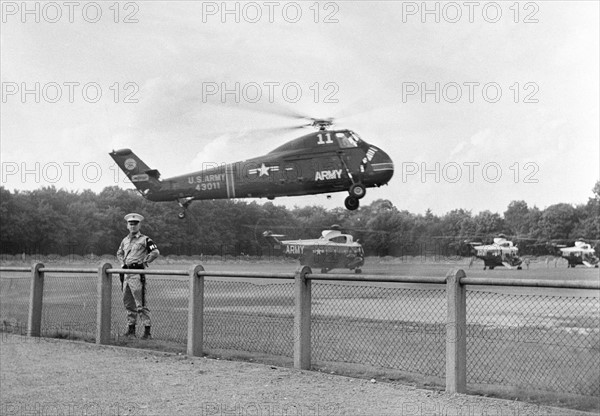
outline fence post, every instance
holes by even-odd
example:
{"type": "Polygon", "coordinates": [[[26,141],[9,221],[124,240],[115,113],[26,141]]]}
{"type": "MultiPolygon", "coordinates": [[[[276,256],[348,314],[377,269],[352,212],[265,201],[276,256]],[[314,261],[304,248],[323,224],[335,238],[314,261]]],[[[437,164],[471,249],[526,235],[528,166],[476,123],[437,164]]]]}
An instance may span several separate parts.
{"type": "Polygon", "coordinates": [[[295,302],[294,325],[294,368],[309,370],[311,366],[311,281],[306,279],[306,275],[312,273],[311,268],[307,266],[300,266],[295,275],[295,302]]]}
{"type": "Polygon", "coordinates": [[[97,304],[97,315],[96,338],[96,344],[108,344],[110,340],[111,324],[112,289],[112,274],[107,273],[106,270],[112,268],[111,263],[104,263],[99,267],[98,274],[97,291],[98,295],[97,304]]]}
{"type": "Polygon", "coordinates": [[[201,356],[203,352],[203,335],[204,313],[204,276],[198,276],[198,272],[205,270],[201,265],[194,265],[189,272],[189,295],[188,318],[187,351],[187,355],[192,356],[201,356]]]}
{"type": "Polygon", "coordinates": [[[465,286],[460,284],[460,279],[466,276],[464,270],[461,269],[457,270],[451,270],[446,277],[447,303],[446,342],[446,392],[451,393],[466,393],[466,338],[467,334],[466,317],[466,291],[465,286]]]}
{"type": "Polygon", "coordinates": [[[45,266],[41,263],[35,263],[31,269],[31,280],[30,297],[28,319],[28,324],[27,335],[30,337],[41,337],[41,326],[42,312],[43,296],[44,274],[40,269],[45,266]]]}

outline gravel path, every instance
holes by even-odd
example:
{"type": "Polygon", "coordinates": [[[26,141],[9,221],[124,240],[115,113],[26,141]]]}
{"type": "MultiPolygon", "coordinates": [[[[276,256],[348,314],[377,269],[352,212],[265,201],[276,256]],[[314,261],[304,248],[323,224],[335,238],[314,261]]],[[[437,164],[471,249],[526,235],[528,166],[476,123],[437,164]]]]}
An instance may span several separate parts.
{"type": "Polygon", "coordinates": [[[219,415],[309,415],[313,416],[366,415],[590,415],[586,413],[481,397],[445,394],[398,385],[259,364],[202,358],[189,358],[183,355],[44,338],[31,338],[3,333],[0,348],[1,415],[8,415],[219,415]]]}

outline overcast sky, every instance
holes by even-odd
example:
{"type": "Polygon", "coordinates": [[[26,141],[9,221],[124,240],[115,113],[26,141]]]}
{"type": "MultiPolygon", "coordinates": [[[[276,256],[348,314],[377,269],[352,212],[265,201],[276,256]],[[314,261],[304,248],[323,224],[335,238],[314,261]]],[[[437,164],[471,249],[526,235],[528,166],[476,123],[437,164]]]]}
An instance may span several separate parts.
{"type": "MultiPolygon", "coordinates": [[[[429,207],[438,215],[457,208],[502,213],[513,199],[543,208],[559,202],[586,203],[599,176],[599,2],[427,2],[373,2],[227,2],[187,2],[138,2],[78,3],[2,2],[1,67],[2,92],[1,129],[2,185],[9,189],[29,190],[51,185],[71,190],[99,190],[112,185],[131,188],[107,154],[113,149],[130,148],[165,178],[201,169],[204,163],[232,162],[261,155],[310,130],[280,133],[263,129],[299,124],[299,120],[283,117],[287,113],[336,118],[336,127],[355,130],[364,140],[385,150],[395,162],[395,174],[388,186],[368,191],[363,203],[387,197],[400,209],[422,214],[429,207]]],[[[328,200],[325,195],[275,199],[288,207],[308,205],[342,206],[346,193],[336,193],[328,200]]]]}

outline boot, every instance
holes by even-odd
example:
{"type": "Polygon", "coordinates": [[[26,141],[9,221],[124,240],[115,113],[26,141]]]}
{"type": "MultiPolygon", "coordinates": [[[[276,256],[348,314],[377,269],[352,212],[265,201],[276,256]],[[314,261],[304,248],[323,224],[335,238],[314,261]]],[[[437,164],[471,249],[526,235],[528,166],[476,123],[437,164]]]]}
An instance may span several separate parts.
{"type": "Polygon", "coordinates": [[[146,340],[148,339],[151,339],[150,326],[145,326],[144,331],[144,335],[140,338],[146,340]]]}
{"type": "Polygon", "coordinates": [[[136,333],[136,325],[134,324],[130,324],[129,323],[127,332],[122,335],[125,337],[135,337],[136,333]]]}

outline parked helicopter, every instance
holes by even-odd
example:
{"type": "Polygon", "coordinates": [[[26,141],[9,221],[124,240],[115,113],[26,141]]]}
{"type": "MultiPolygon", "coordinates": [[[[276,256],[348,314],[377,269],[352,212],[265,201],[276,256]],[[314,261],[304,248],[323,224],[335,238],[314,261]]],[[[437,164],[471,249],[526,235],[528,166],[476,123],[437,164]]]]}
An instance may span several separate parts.
{"type": "Polygon", "coordinates": [[[484,270],[489,267],[492,271],[495,267],[504,266],[510,269],[514,268],[521,269],[522,260],[518,255],[518,248],[512,244],[514,243],[508,240],[505,235],[501,234],[499,236],[493,239],[493,244],[487,245],[476,245],[476,243],[471,243],[476,257],[482,259],[484,262],[484,270]]]}
{"type": "Polygon", "coordinates": [[[598,268],[599,259],[596,255],[594,248],[592,246],[581,239],[579,239],[575,242],[573,247],[568,247],[560,248],[561,256],[568,261],[568,266],[573,268],[577,265],[584,265],[587,267],[594,267],[598,268]]]}
{"type": "Polygon", "coordinates": [[[278,240],[283,235],[276,235],[269,231],[265,231],[263,235],[269,243],[275,248],[283,250],[283,254],[287,256],[299,259],[301,265],[306,265],[312,268],[320,268],[322,273],[327,273],[330,269],[340,268],[354,270],[357,274],[362,272],[361,268],[364,264],[364,251],[361,244],[354,240],[352,235],[344,234],[340,231],[339,226],[334,226],[327,230],[323,230],[320,238],[316,239],[294,240],[278,240]]]}
{"type": "Polygon", "coordinates": [[[388,183],[394,172],[393,162],[383,150],[362,140],[356,133],[350,130],[328,130],[332,125],[332,119],[311,119],[310,123],[298,127],[314,126],[319,131],[308,134],[285,143],[264,156],[228,164],[175,177],[161,180],[158,170],[149,168],[140,158],[129,149],[114,150],[109,154],[145,198],[152,201],[177,201],[182,208],[179,217],[184,218],[186,209],[193,200],[265,197],[271,199],[282,196],[293,196],[346,191],[350,194],[345,200],[345,206],[349,211],[359,208],[359,200],[364,197],[368,187],[379,187],[388,183]]]}

